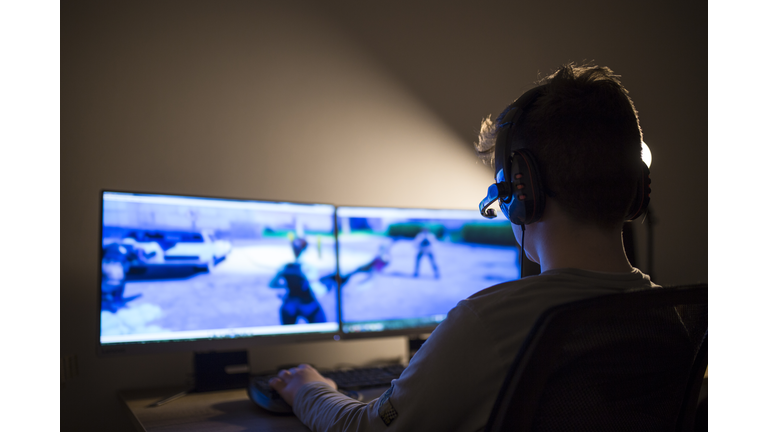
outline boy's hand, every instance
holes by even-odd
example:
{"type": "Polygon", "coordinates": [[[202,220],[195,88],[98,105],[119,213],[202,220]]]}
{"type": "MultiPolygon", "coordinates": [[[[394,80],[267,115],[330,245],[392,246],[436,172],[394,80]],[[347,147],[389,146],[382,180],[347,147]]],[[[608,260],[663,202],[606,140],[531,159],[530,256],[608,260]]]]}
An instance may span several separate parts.
{"type": "Polygon", "coordinates": [[[276,377],[271,379],[269,383],[271,387],[275,389],[290,406],[293,406],[295,397],[299,389],[305,384],[312,382],[321,382],[328,383],[335,391],[337,386],[333,380],[324,377],[315,369],[311,366],[306,364],[302,364],[297,367],[289,370],[281,370],[276,377]]]}

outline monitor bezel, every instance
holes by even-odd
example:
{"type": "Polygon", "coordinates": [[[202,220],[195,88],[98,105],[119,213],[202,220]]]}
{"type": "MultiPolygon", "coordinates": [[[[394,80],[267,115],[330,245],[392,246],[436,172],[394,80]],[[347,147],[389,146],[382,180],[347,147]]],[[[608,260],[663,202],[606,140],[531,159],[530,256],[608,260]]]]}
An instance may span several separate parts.
{"type": "MultiPolygon", "coordinates": [[[[337,341],[341,339],[340,303],[340,291],[336,289],[336,321],[337,327],[335,331],[302,333],[291,333],[275,335],[260,335],[232,338],[216,338],[173,340],[108,344],[101,344],[101,259],[97,259],[97,275],[98,285],[95,292],[97,316],[96,335],[96,346],[97,356],[103,357],[130,355],[172,353],[185,352],[199,352],[245,350],[256,347],[295,343],[326,341],[337,341]]],[[[329,203],[230,197],[159,192],[143,192],[132,190],[124,190],[109,188],[102,188],[99,193],[99,219],[98,254],[100,258],[103,245],[104,225],[104,193],[121,193],[125,194],[178,197],[265,203],[333,206],[333,235],[335,240],[336,258],[336,276],[338,288],[338,232],[336,211],[338,206],[329,203]]]]}

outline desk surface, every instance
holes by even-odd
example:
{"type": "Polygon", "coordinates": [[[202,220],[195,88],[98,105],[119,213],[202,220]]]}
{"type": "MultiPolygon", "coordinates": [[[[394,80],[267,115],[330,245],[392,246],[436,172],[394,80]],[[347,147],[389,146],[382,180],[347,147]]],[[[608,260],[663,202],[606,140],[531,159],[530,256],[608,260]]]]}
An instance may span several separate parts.
{"type": "MultiPolygon", "coordinates": [[[[120,397],[128,408],[134,425],[138,431],[161,432],[190,431],[194,432],[277,431],[310,431],[294,415],[275,415],[254,404],[248,397],[245,389],[190,394],[159,407],[147,407],[152,403],[184,390],[178,387],[142,390],[127,390],[118,392],[120,397]]],[[[362,392],[366,402],[378,397],[387,388],[376,388],[362,392]]]]}

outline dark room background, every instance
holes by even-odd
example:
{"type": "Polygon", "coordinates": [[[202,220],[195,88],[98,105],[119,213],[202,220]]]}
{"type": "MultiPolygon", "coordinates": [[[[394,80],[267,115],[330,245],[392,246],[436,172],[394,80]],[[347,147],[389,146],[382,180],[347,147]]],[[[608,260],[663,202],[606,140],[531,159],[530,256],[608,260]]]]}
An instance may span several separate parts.
{"type": "MultiPolygon", "coordinates": [[[[488,1],[466,2],[424,1],[409,2],[297,1],[256,1],[64,2],[61,8],[61,350],[61,357],[78,363],[77,373],[61,384],[61,430],[129,431],[131,426],[115,394],[119,389],[184,383],[192,367],[190,353],[104,358],[96,357],[98,325],[99,201],[101,189],[259,199],[411,207],[475,208],[493,178],[490,169],[477,162],[472,146],[482,118],[496,114],[540,77],[568,62],[592,61],[616,70],[636,104],[645,140],[652,150],[653,276],[658,283],[669,285],[707,281],[707,120],[707,3],[698,2],[557,1],[544,3],[488,1]]],[[[302,356],[332,362],[340,355],[359,359],[403,352],[403,339],[285,347],[276,354],[256,353],[262,366],[302,356]]],[[[648,223],[634,222],[639,268],[648,270],[648,223]]]]}

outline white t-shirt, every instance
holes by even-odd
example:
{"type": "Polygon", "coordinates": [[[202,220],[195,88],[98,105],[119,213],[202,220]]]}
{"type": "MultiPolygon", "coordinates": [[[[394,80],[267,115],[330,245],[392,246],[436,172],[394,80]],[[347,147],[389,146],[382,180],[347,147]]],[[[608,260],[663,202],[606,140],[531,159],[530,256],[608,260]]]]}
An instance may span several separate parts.
{"type": "Polygon", "coordinates": [[[541,313],[552,306],[596,296],[655,287],[648,276],[636,269],[626,273],[608,273],[571,269],[556,269],[534,276],[489,287],[458,303],[417,352],[399,379],[393,380],[391,388],[378,399],[365,404],[342,395],[323,383],[310,383],[299,389],[294,404],[294,412],[301,421],[315,431],[476,431],[484,428],[504,378],[526,336],[541,313]]]}

